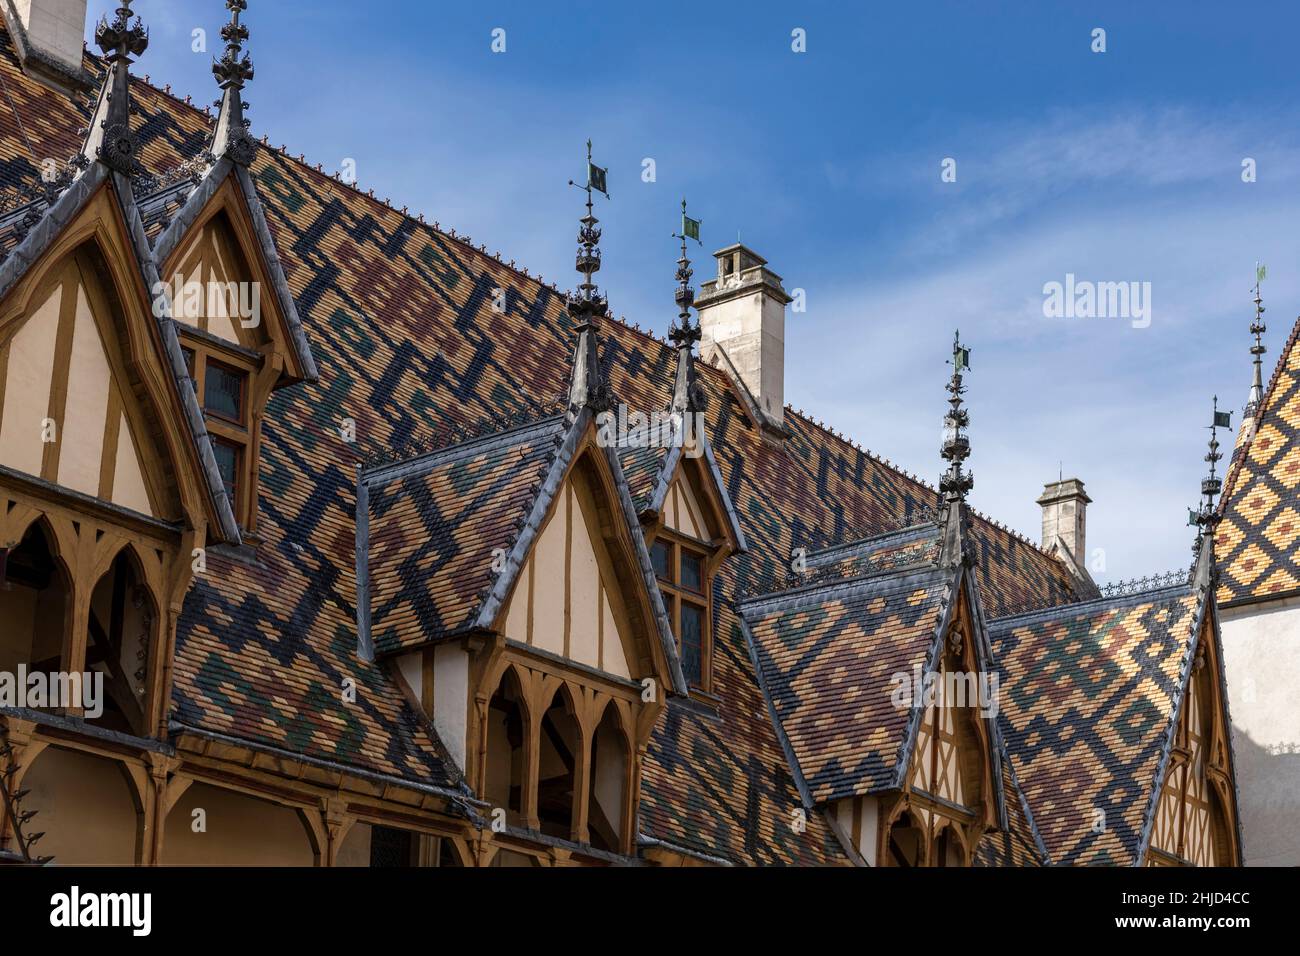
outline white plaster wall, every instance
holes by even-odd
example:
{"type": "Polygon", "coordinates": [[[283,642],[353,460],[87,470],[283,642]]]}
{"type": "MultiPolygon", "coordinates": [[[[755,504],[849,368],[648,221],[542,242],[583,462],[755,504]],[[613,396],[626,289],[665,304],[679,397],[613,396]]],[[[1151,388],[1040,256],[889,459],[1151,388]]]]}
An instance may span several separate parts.
{"type": "Polygon", "coordinates": [[[458,645],[444,645],[436,648],[434,654],[435,689],[433,721],[441,739],[459,768],[464,769],[467,742],[469,671],[469,653],[458,645]]]}
{"type": "Polygon", "coordinates": [[[1300,865],[1300,751],[1300,736],[1300,602],[1291,600],[1222,611],[1221,628],[1246,859],[1248,865],[1300,865]]]}

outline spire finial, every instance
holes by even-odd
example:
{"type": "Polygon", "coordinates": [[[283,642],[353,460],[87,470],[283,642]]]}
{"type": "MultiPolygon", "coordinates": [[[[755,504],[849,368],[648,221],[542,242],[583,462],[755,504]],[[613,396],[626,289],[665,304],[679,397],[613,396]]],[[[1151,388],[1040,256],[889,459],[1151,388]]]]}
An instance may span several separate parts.
{"type": "Polygon", "coordinates": [[[225,0],[231,19],[222,27],[221,35],[226,44],[226,48],[220,60],[213,60],[212,71],[222,92],[220,108],[209,149],[214,161],[225,156],[238,165],[250,165],[256,155],[256,143],[248,133],[249,122],[243,112],[249,105],[242,100],[244,85],[254,78],[254,68],[248,54],[243,49],[243,43],[249,39],[249,31],[239,18],[247,9],[247,0],[225,0]]]}
{"type": "Polygon", "coordinates": [[[687,241],[692,238],[700,244],[700,221],[687,216],[687,204],[684,197],[681,204],[682,225],[680,233],[673,232],[673,237],[680,240],[680,257],[677,261],[676,278],[678,282],[675,299],[679,308],[678,321],[670,330],[669,337],[677,349],[678,360],[672,407],[672,411],[680,413],[701,411],[705,400],[698,384],[694,363],[694,348],[703,335],[698,323],[692,324],[690,310],[694,302],[694,291],[690,284],[693,273],[687,253],[687,241]]]}
{"type": "Polygon", "coordinates": [[[95,29],[95,40],[103,54],[107,67],[97,103],[80,154],[72,161],[83,169],[96,160],[129,177],[142,170],[136,158],[139,146],[131,127],[130,64],[148,49],[150,35],[138,16],[132,24],[131,0],[122,0],[112,21],[103,16],[95,29]]]}
{"type": "Polygon", "coordinates": [[[1266,277],[1266,266],[1256,263],[1256,283],[1254,290],[1255,317],[1249,329],[1256,339],[1251,350],[1253,358],[1253,380],[1245,415],[1249,417],[1254,414],[1263,398],[1263,377],[1262,358],[1267,350],[1262,343],[1262,335],[1267,331],[1263,316],[1265,309],[1262,304],[1261,287],[1262,280],[1266,277]]]}
{"type": "Polygon", "coordinates": [[[1189,524],[1198,527],[1198,536],[1192,551],[1199,554],[1204,541],[1208,537],[1212,542],[1214,532],[1221,520],[1221,516],[1215,506],[1215,499],[1222,489],[1222,482],[1216,472],[1217,464],[1223,457],[1219,450],[1220,444],[1217,439],[1217,428],[1231,428],[1231,413],[1220,411],[1217,406],[1217,394],[1213,401],[1213,411],[1212,422],[1209,428],[1211,432],[1207,453],[1203,458],[1209,465],[1208,476],[1201,481],[1201,492],[1203,499],[1198,509],[1189,509],[1189,524]]]}
{"type": "Polygon", "coordinates": [[[940,490],[944,497],[944,507],[963,502],[974,483],[973,474],[963,471],[963,463],[970,454],[969,440],[962,430],[969,425],[969,415],[962,405],[962,397],[965,391],[963,383],[963,371],[969,371],[970,350],[961,345],[959,330],[954,337],[951,378],[948,385],[950,410],[945,417],[943,442],[940,455],[950,464],[940,483],[940,490]]]}
{"type": "Polygon", "coordinates": [[[587,139],[587,178],[584,186],[570,179],[568,184],[586,191],[586,215],[580,219],[576,268],[584,278],[577,291],[567,298],[567,311],[575,323],[579,337],[575,353],[570,394],[570,408],[588,406],[597,411],[607,410],[614,404],[612,391],[602,377],[599,359],[598,334],[600,320],[609,316],[607,299],[599,294],[594,278],[601,265],[599,220],[594,216],[593,192],[600,192],[608,199],[606,169],[596,166],[592,160],[592,141],[587,139]]]}

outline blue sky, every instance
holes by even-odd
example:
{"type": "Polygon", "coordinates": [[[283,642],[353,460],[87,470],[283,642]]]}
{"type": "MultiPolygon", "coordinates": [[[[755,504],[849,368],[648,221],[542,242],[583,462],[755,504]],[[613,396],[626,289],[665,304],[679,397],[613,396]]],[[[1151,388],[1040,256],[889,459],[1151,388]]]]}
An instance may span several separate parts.
{"type": "MultiPolygon", "coordinates": [[[[1062,471],[1085,480],[1090,494],[1088,551],[1104,550],[1103,581],[1181,567],[1190,559],[1186,509],[1197,498],[1211,394],[1238,412],[1249,386],[1250,289],[1256,260],[1267,263],[1269,370],[1300,306],[1300,144],[1293,56],[1300,12],[1281,4],[971,3],[474,3],[251,0],[247,18],[257,76],[247,93],[254,132],[333,170],[354,159],[360,184],[569,286],[578,195],[564,184],[581,174],[585,139],[592,137],[614,199],[598,211],[605,227],[603,283],[616,313],[663,332],[671,322],[676,214],[683,193],[704,225],[704,255],[742,236],[808,303],[787,321],[786,400],[916,474],[936,479],[946,353],[956,325],[973,352],[970,384],[975,506],[1037,539],[1041,485],[1062,471]],[[1086,280],[1151,282],[1151,326],[1137,329],[1127,319],[1046,319],[1042,286],[1070,274],[1086,280]],[[956,160],[957,182],[940,182],[943,159],[956,160]],[[1255,159],[1258,181],[1242,182],[1242,159],[1255,159]],[[807,52],[791,51],[793,29],[806,30],[807,52]],[[493,29],[505,29],[506,52],[491,52],[493,29]],[[1106,30],[1106,52],[1091,52],[1096,27],[1106,30]],[[656,182],[641,181],[644,159],[655,160],[656,182]]],[[[226,10],[219,0],[137,0],[153,41],[137,71],[205,103],[217,96],[209,68],[226,10]],[[193,29],[208,30],[208,53],[191,52],[193,29]]],[[[90,0],[94,17],[115,3],[90,0]]]]}

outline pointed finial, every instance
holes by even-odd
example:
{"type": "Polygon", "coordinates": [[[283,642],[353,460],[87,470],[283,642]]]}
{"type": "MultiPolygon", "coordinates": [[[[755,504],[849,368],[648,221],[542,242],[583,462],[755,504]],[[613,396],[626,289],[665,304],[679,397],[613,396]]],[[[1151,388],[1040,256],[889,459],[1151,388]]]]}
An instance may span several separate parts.
{"type": "Polygon", "coordinates": [[[1253,357],[1253,381],[1245,413],[1246,417],[1253,416],[1263,398],[1263,385],[1262,362],[1266,349],[1262,342],[1262,335],[1267,331],[1263,316],[1265,309],[1262,304],[1261,287],[1262,280],[1266,277],[1266,266],[1256,263],[1256,283],[1254,291],[1255,316],[1250,328],[1255,340],[1254,344],[1250,351],[1253,357]]]}
{"type": "Polygon", "coordinates": [[[950,464],[940,483],[940,489],[947,505],[962,501],[973,486],[973,474],[963,472],[963,464],[970,452],[969,440],[962,430],[969,425],[969,415],[962,405],[962,396],[965,391],[963,383],[963,372],[969,370],[970,351],[960,343],[960,335],[958,331],[954,337],[951,380],[948,385],[950,410],[945,417],[943,442],[940,455],[950,464]]]}
{"type": "Polygon", "coordinates": [[[248,104],[242,100],[244,85],[254,78],[254,68],[248,54],[243,49],[243,43],[249,39],[249,30],[239,18],[247,9],[247,0],[225,0],[231,19],[222,27],[221,35],[226,44],[226,48],[220,60],[213,60],[212,71],[222,92],[220,108],[209,151],[215,161],[225,156],[238,165],[250,165],[256,155],[256,143],[248,133],[249,121],[245,118],[244,111],[248,104]]]}
{"type": "Polygon", "coordinates": [[[698,323],[692,323],[690,310],[694,302],[694,291],[690,284],[693,273],[687,253],[687,241],[692,238],[700,244],[700,222],[687,216],[687,204],[684,197],[681,204],[681,233],[673,233],[673,237],[680,240],[680,254],[676,276],[678,283],[675,300],[679,308],[678,321],[671,328],[669,338],[677,349],[678,357],[676,376],[671,410],[676,413],[698,412],[704,408],[705,398],[698,382],[694,361],[694,347],[702,339],[702,330],[698,323]]]}
{"type": "Polygon", "coordinates": [[[130,0],[123,0],[112,21],[103,16],[96,27],[95,38],[108,66],[82,149],[72,162],[83,169],[96,160],[129,177],[142,170],[137,159],[139,144],[131,128],[130,64],[148,49],[149,34],[138,17],[131,23],[130,0]]]}
{"type": "Polygon", "coordinates": [[[607,190],[607,170],[595,165],[592,159],[592,142],[587,140],[587,179],[582,187],[571,179],[568,184],[586,191],[586,215],[580,219],[576,268],[583,278],[577,291],[567,297],[566,308],[578,331],[570,388],[570,409],[588,406],[595,411],[606,410],[615,404],[612,391],[603,379],[599,358],[598,332],[600,321],[609,316],[607,299],[599,293],[593,277],[601,265],[599,222],[593,212],[593,193],[599,192],[609,198],[607,190]]]}
{"type": "Polygon", "coordinates": [[[1198,554],[1207,536],[1212,541],[1214,532],[1222,518],[1215,506],[1215,498],[1222,490],[1222,482],[1216,472],[1217,463],[1224,457],[1219,451],[1220,445],[1217,439],[1217,428],[1231,428],[1231,412],[1220,411],[1217,407],[1217,394],[1213,402],[1213,411],[1212,422],[1209,428],[1211,432],[1207,453],[1203,459],[1210,465],[1207,477],[1202,480],[1201,491],[1203,499],[1198,509],[1189,509],[1189,524],[1198,527],[1198,535],[1193,550],[1198,554]]]}

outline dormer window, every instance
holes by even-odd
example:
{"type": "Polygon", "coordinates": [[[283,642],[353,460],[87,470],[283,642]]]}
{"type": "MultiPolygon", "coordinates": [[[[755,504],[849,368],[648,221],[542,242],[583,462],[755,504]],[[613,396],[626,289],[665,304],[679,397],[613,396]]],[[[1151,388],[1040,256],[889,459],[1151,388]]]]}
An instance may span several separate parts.
{"type": "Polygon", "coordinates": [[[203,405],[206,412],[239,425],[245,424],[245,400],[247,373],[210,360],[207,366],[203,405]]]}
{"type": "Polygon", "coordinates": [[[210,436],[216,462],[237,520],[245,530],[251,530],[249,516],[251,504],[240,497],[245,488],[253,487],[253,475],[244,473],[255,465],[251,456],[252,431],[249,424],[249,382],[254,370],[252,361],[231,350],[186,334],[183,351],[193,387],[198,395],[210,436]]]}
{"type": "Polygon", "coordinates": [[[651,546],[651,557],[678,647],[684,675],[690,688],[708,693],[710,689],[711,655],[709,620],[708,556],[684,538],[662,531],[651,546]]]}

